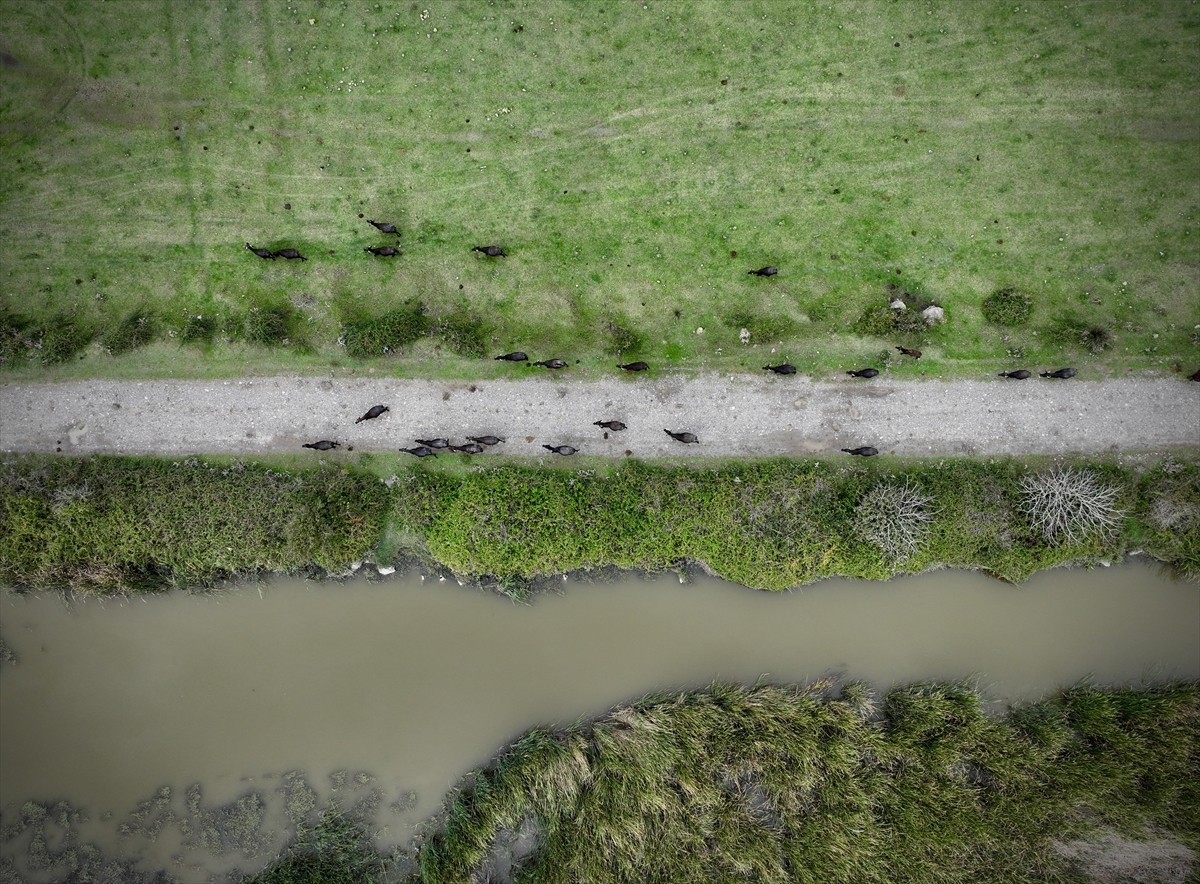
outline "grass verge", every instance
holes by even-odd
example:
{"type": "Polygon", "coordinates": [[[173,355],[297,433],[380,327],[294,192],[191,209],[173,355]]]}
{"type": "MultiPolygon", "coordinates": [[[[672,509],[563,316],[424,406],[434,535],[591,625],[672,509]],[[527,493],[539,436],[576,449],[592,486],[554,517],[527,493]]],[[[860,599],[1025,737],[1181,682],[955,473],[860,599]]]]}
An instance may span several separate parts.
{"type": "Polygon", "coordinates": [[[979,569],[1014,583],[1041,569],[1069,563],[1091,565],[1142,550],[1191,580],[1200,578],[1200,461],[1167,458],[1128,464],[1105,460],[1052,463],[1036,459],[910,461],[866,464],[785,459],[653,465],[581,459],[574,468],[549,468],[496,460],[414,464],[395,455],[336,454],[315,470],[297,455],[251,464],[231,457],[198,459],[26,456],[0,457],[0,583],[123,591],[193,584],[240,574],[318,568],[337,572],[368,556],[381,564],[413,559],[520,594],[532,578],[604,566],[656,570],[697,562],[723,578],[751,587],[780,590],[836,575],[878,579],[940,566],[979,569]]]}
{"type": "Polygon", "coordinates": [[[275,571],[321,570],[339,572],[369,553],[379,537],[387,509],[387,489],[371,477],[342,468],[281,471],[264,465],[134,457],[54,458],[0,458],[0,582],[22,585],[66,587],[80,591],[123,592],[205,584],[228,577],[275,571]]]}

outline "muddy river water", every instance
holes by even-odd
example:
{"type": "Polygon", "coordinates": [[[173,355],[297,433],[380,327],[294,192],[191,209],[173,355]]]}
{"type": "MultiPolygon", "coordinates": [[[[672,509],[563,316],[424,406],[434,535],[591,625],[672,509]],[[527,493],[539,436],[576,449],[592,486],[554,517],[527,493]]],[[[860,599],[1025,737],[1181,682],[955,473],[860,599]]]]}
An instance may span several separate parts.
{"type": "Polygon", "coordinates": [[[1042,573],[1018,588],[969,572],[940,572],[881,583],[832,580],[785,595],[752,591],[705,577],[626,578],[610,584],[569,581],[527,605],[434,578],[394,577],[320,583],[280,579],[205,595],[169,594],[131,601],[64,603],[59,595],[0,595],[0,635],[18,660],[0,663],[0,861],[32,879],[52,880],[72,845],[93,843],[183,878],[263,865],[285,827],[321,801],[366,802],[384,843],[405,844],[463,774],[533,725],[570,723],[653,691],[702,687],[715,680],[797,683],[832,674],[888,687],[917,680],[973,678],[991,701],[1029,700],[1088,677],[1102,684],[1200,677],[1200,586],[1172,582],[1144,563],[1117,567],[1042,573]]]}

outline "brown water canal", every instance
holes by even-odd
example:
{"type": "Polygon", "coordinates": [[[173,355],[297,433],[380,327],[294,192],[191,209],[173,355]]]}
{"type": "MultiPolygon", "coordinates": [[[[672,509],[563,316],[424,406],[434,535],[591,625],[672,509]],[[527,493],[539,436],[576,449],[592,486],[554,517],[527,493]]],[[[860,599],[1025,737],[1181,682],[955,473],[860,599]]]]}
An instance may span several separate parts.
{"type": "Polygon", "coordinates": [[[18,659],[0,664],[0,861],[35,879],[52,880],[75,845],[90,842],[184,878],[262,866],[288,822],[302,817],[314,801],[368,802],[385,843],[404,844],[461,776],[524,731],[538,724],[567,724],[653,691],[702,687],[713,681],[802,683],[831,673],[887,686],[919,680],[973,677],[990,700],[1027,700],[1090,676],[1100,684],[1200,677],[1200,586],[1172,582],[1144,564],[1043,574],[1016,588],[973,573],[943,572],[882,583],[832,580],[787,595],[756,592],[711,579],[631,578],[607,585],[564,581],[561,594],[541,595],[529,606],[437,579],[392,578],[330,583],[278,580],[210,595],[170,594],[132,601],[65,604],[58,595],[0,598],[0,634],[18,659]],[[28,800],[50,808],[44,820],[28,800]]]}

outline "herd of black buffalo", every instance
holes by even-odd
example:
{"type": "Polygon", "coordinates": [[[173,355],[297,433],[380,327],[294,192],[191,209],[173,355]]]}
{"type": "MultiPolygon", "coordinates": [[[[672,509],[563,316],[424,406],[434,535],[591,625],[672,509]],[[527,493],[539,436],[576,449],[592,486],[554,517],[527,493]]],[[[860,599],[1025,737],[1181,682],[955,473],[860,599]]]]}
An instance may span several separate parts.
{"type": "MultiPolygon", "coordinates": [[[[467,454],[481,454],[485,448],[506,441],[500,437],[490,436],[468,437],[465,445],[452,445],[448,439],[416,440],[417,446],[398,450],[420,457],[436,456],[437,449],[467,454]]],[[[296,248],[267,249],[254,247],[248,241],[245,247],[259,257],[268,260],[280,259],[308,261],[296,248]]],[[[396,246],[366,246],[363,250],[377,257],[397,257],[403,253],[396,246]]],[[[474,246],[471,250],[490,258],[507,257],[507,252],[499,245],[474,246]]],[[[1070,379],[1078,372],[1073,366],[1040,373],[1041,378],[1070,379]]],[[[532,362],[528,364],[554,370],[565,369],[569,363],[559,357],[532,362]]],[[[781,375],[793,375],[798,372],[794,365],[785,362],[775,365],[765,365],[762,369],[781,375]]],[[[530,357],[525,352],[515,351],[494,357],[497,361],[528,362],[530,357]]],[[[306,444],[302,447],[323,451],[339,448],[341,444],[328,439],[306,444]]],[[[999,372],[1000,377],[1015,380],[1024,380],[1033,376],[1033,372],[1025,369],[999,372]]],[[[365,219],[382,233],[400,236],[396,224],[365,219]]],[[[692,432],[663,431],[681,443],[698,443],[699,439],[692,432]]],[[[870,457],[880,453],[874,446],[840,449],[852,455],[870,457]]],[[[545,449],[561,455],[574,455],[579,449],[569,445],[542,445],[545,449]]],[[[747,271],[748,275],[771,278],[780,272],[776,266],[766,266],[758,269],[747,271]]],[[[649,365],[644,360],[616,365],[625,371],[640,372],[649,370],[649,365]]],[[[878,376],[879,370],[868,367],[846,372],[853,377],[868,379],[878,376]]],[[[388,411],[387,406],[375,405],[354,423],[373,419],[388,411]]],[[[595,422],[596,426],[615,431],[627,429],[624,423],[613,420],[595,422]]],[[[919,360],[923,351],[897,345],[900,354],[919,360]]],[[[1200,381],[1200,369],[1189,380],[1200,381]]]]}

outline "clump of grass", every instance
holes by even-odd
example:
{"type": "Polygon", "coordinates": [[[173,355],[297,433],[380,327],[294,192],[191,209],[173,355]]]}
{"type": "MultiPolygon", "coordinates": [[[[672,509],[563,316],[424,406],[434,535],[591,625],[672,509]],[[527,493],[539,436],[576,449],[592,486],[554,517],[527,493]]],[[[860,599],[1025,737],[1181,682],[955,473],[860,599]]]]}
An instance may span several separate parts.
{"type": "Polygon", "coordinates": [[[1115,335],[1111,328],[1105,325],[1093,325],[1088,326],[1082,334],[1081,341],[1084,347],[1093,353],[1099,353],[1111,347],[1115,340],[1115,335]]]}
{"type": "Polygon", "coordinates": [[[83,351],[93,340],[94,332],[79,320],[64,313],[59,313],[44,321],[35,334],[33,347],[38,353],[42,365],[53,365],[68,361],[83,351]]]}
{"type": "Polygon", "coordinates": [[[26,317],[15,314],[4,308],[0,308],[0,368],[11,366],[27,354],[32,343],[28,336],[31,325],[30,320],[26,317]]]}
{"type": "Polygon", "coordinates": [[[447,346],[460,355],[472,357],[480,357],[486,354],[490,326],[482,317],[465,309],[461,308],[441,316],[431,323],[432,331],[447,346]]]}
{"type": "Polygon", "coordinates": [[[1012,288],[1001,288],[985,298],[981,305],[982,313],[987,321],[994,324],[1008,326],[1017,326],[1025,324],[1032,313],[1033,301],[1029,296],[1012,288]]]}
{"type": "Polygon", "coordinates": [[[932,499],[913,484],[909,476],[901,483],[886,481],[877,484],[864,494],[855,509],[856,518],[865,537],[892,561],[899,562],[915,554],[928,535],[934,516],[930,508],[932,499]]]}
{"type": "Polygon", "coordinates": [[[746,328],[750,333],[751,341],[760,343],[781,341],[797,334],[798,324],[789,316],[780,312],[769,312],[759,313],[744,309],[734,311],[726,316],[726,322],[733,329],[746,328]]]}
{"type": "Polygon", "coordinates": [[[848,685],[839,698],[823,682],[804,687],[714,685],[708,691],[649,697],[590,724],[526,733],[489,768],[469,776],[447,805],[443,826],[421,847],[421,869],[425,882],[485,880],[489,869],[508,866],[521,881],[598,880],[795,880],[798,869],[811,881],[893,881],[902,868],[904,880],[1035,880],[1064,871],[1051,840],[1082,830],[1081,817],[1127,826],[1161,825],[1185,837],[1196,813],[1185,809],[1200,771],[1200,685],[1186,684],[1135,690],[1074,689],[1043,703],[1016,709],[1004,720],[989,719],[977,691],[958,684],[917,685],[893,690],[879,708],[861,685],[848,685]],[[527,835],[516,851],[517,831],[527,835]]]}
{"type": "Polygon", "coordinates": [[[1158,557],[1172,562],[1175,571],[1190,580],[1200,580],[1200,464],[1169,459],[1141,476],[1138,513],[1145,525],[1145,541],[1158,557]]]}
{"type": "Polygon", "coordinates": [[[266,347],[286,346],[298,342],[300,324],[303,319],[302,315],[293,305],[286,301],[254,305],[246,311],[241,324],[242,335],[247,342],[266,347]]]}
{"type": "Polygon", "coordinates": [[[392,354],[428,333],[429,324],[424,305],[420,300],[410,304],[376,317],[357,319],[346,323],[344,327],[344,344],[348,355],[357,358],[369,358],[392,354]]]}
{"type": "Polygon", "coordinates": [[[150,343],[155,337],[158,323],[153,312],[140,308],[128,314],[118,323],[103,334],[101,344],[113,355],[119,355],[150,343]]]}
{"type": "Polygon", "coordinates": [[[1111,347],[1115,340],[1115,334],[1109,325],[1090,321],[1069,309],[1056,314],[1045,329],[1048,339],[1057,344],[1068,346],[1081,346],[1093,353],[1099,353],[1111,347]]]}
{"type": "Polygon", "coordinates": [[[1022,494],[1021,509],[1029,518],[1034,531],[1051,543],[1080,541],[1092,534],[1107,538],[1116,532],[1122,514],[1116,507],[1118,490],[1115,486],[1103,483],[1095,473],[1085,470],[1057,467],[1047,471],[1031,473],[1020,480],[1022,494]]]}
{"type": "Polygon", "coordinates": [[[336,810],[322,810],[318,824],[311,828],[300,828],[295,839],[282,856],[261,873],[243,878],[241,884],[330,884],[336,882],[371,884],[388,880],[391,863],[376,850],[372,835],[362,822],[336,810]]]}
{"type": "Polygon", "coordinates": [[[628,352],[634,352],[643,348],[644,344],[643,336],[630,329],[626,320],[605,319],[603,323],[603,343],[605,352],[611,355],[618,356],[628,352]]]}
{"type": "Polygon", "coordinates": [[[190,314],[185,318],[180,333],[180,338],[183,343],[203,345],[211,344],[218,328],[218,321],[215,314],[190,314]]]}

